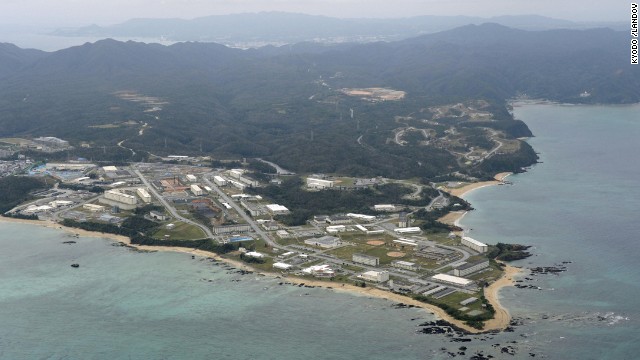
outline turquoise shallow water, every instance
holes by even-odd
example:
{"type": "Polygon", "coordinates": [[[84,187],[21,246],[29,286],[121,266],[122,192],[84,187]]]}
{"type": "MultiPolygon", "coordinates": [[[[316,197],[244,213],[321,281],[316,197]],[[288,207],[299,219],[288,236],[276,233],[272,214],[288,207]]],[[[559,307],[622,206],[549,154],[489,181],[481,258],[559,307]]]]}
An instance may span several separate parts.
{"type": "Polygon", "coordinates": [[[241,275],[203,259],[192,260],[189,255],[173,253],[140,253],[114,246],[106,239],[80,238],[77,244],[61,244],[71,238],[59,231],[29,225],[0,223],[0,359],[361,359],[452,359],[469,359],[476,352],[507,359],[547,358],[552,359],[636,359],[638,351],[640,281],[637,210],[639,170],[635,158],[640,149],[634,140],[640,135],[639,106],[589,107],[546,105],[516,107],[515,115],[528,123],[537,137],[529,140],[544,161],[526,173],[510,177],[514,185],[483,188],[468,195],[476,210],[468,214],[462,222],[472,236],[492,244],[499,241],[532,244],[535,256],[516,264],[525,267],[553,265],[562,261],[571,261],[565,273],[532,277],[523,283],[538,286],[543,290],[507,288],[501,292],[502,301],[522,324],[514,332],[466,337],[470,342],[459,343],[446,336],[417,334],[418,324],[435,318],[419,309],[395,309],[391,302],[330,291],[277,285],[280,280],[252,275],[241,275]],[[507,344],[516,348],[516,356],[503,354],[500,349],[507,344]],[[80,263],[80,269],[70,268],[71,263],[80,263]],[[462,356],[460,346],[468,347],[462,356]]]}
{"type": "Polygon", "coordinates": [[[640,152],[640,106],[598,106],[529,105],[515,108],[516,117],[525,121],[536,136],[528,142],[540,153],[542,163],[526,173],[508,177],[515,185],[490,187],[469,194],[468,199],[476,209],[461,221],[472,236],[493,244],[499,241],[532,245],[536,256],[515,264],[526,266],[547,266],[570,260],[567,271],[559,276],[545,276],[529,283],[542,287],[542,291],[523,292],[511,289],[504,291],[505,302],[514,314],[546,313],[579,319],[581,315],[592,317],[594,313],[608,316],[606,320],[591,322],[578,321],[560,321],[556,324],[534,324],[536,330],[558,334],[558,339],[548,352],[572,358],[599,359],[635,359],[640,348],[637,342],[640,316],[640,266],[638,260],[640,255],[638,209],[640,170],[637,157],[640,152]]]}

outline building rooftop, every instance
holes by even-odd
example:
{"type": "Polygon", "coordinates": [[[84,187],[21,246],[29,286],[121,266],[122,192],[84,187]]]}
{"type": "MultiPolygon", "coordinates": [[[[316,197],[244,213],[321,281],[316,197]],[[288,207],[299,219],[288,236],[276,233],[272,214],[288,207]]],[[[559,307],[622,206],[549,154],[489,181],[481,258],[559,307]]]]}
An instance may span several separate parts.
{"type": "Polygon", "coordinates": [[[470,237],[466,237],[466,235],[463,239],[468,242],[478,246],[487,246],[487,244],[485,244],[470,237]]]}
{"type": "Polygon", "coordinates": [[[448,283],[450,283],[462,286],[466,286],[474,282],[471,280],[460,277],[444,274],[438,274],[433,276],[432,275],[432,279],[448,283]]]}

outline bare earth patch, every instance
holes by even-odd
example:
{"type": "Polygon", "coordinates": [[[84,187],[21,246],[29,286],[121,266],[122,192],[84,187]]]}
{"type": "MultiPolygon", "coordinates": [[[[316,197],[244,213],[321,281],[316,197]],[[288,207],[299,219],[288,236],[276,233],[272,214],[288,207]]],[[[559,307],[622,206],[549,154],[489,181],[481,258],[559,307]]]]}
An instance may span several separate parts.
{"type": "Polygon", "coordinates": [[[385,242],[380,240],[369,240],[371,241],[367,241],[367,244],[375,246],[377,246],[385,244],[385,242]]]}
{"type": "Polygon", "coordinates": [[[405,253],[401,252],[400,252],[392,251],[394,252],[389,252],[386,254],[390,257],[398,258],[401,257],[405,256],[405,253]]]}

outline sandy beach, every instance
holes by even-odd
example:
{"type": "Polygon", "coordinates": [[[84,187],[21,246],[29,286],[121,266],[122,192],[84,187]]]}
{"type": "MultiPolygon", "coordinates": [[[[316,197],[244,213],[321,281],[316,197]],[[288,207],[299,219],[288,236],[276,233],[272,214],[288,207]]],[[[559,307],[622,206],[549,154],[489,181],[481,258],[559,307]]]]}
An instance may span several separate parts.
{"type": "Polygon", "coordinates": [[[513,174],[510,172],[505,172],[496,174],[494,177],[495,180],[473,183],[457,188],[443,188],[442,190],[452,195],[463,198],[465,194],[477,189],[485,187],[490,186],[496,185],[505,180],[504,179],[513,174]]]}
{"type": "MultiPolygon", "coordinates": [[[[452,317],[436,306],[420,302],[411,298],[372,287],[363,288],[352,285],[320,280],[311,280],[292,277],[285,277],[286,281],[295,284],[301,284],[332,289],[339,292],[348,292],[371,297],[381,298],[396,302],[414,306],[424,309],[451,324],[470,333],[480,333],[493,330],[502,330],[507,327],[510,321],[510,316],[508,311],[502,307],[498,300],[497,293],[503,286],[509,286],[513,284],[512,278],[520,270],[507,265],[505,274],[485,291],[485,295],[496,311],[496,317],[485,323],[484,329],[480,330],[471,327],[452,317]]],[[[276,278],[282,278],[281,274],[259,271],[240,261],[221,257],[217,254],[211,252],[195,249],[175,247],[137,245],[131,243],[129,237],[107,233],[93,232],[75,228],[66,227],[52,221],[16,219],[12,218],[0,217],[0,222],[10,222],[41,226],[61,230],[73,235],[77,234],[84,237],[95,237],[108,239],[125,244],[140,250],[149,251],[169,251],[183,253],[208,258],[212,258],[238,268],[253,271],[276,278]]]]}

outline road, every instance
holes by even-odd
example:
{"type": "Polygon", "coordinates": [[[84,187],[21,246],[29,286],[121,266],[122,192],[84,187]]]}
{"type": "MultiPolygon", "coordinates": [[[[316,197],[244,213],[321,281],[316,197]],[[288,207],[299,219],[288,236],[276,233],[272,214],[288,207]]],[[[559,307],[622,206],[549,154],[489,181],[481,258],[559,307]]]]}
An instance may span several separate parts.
{"type": "Polygon", "coordinates": [[[148,189],[162,204],[172,216],[181,221],[188,224],[196,226],[202,229],[209,239],[215,239],[215,236],[210,228],[206,226],[191,220],[183,217],[179,215],[175,208],[168,203],[155,189],[148,181],[140,171],[136,169],[134,169],[135,174],[140,178],[143,183],[148,189]]]}
{"type": "Polygon", "coordinates": [[[269,237],[267,233],[262,229],[259,226],[237,203],[221,190],[220,190],[218,186],[210,181],[206,176],[202,176],[203,181],[209,186],[226,202],[247,222],[258,236],[263,239],[266,243],[275,248],[285,249],[286,248],[279,245],[269,237]]]}

